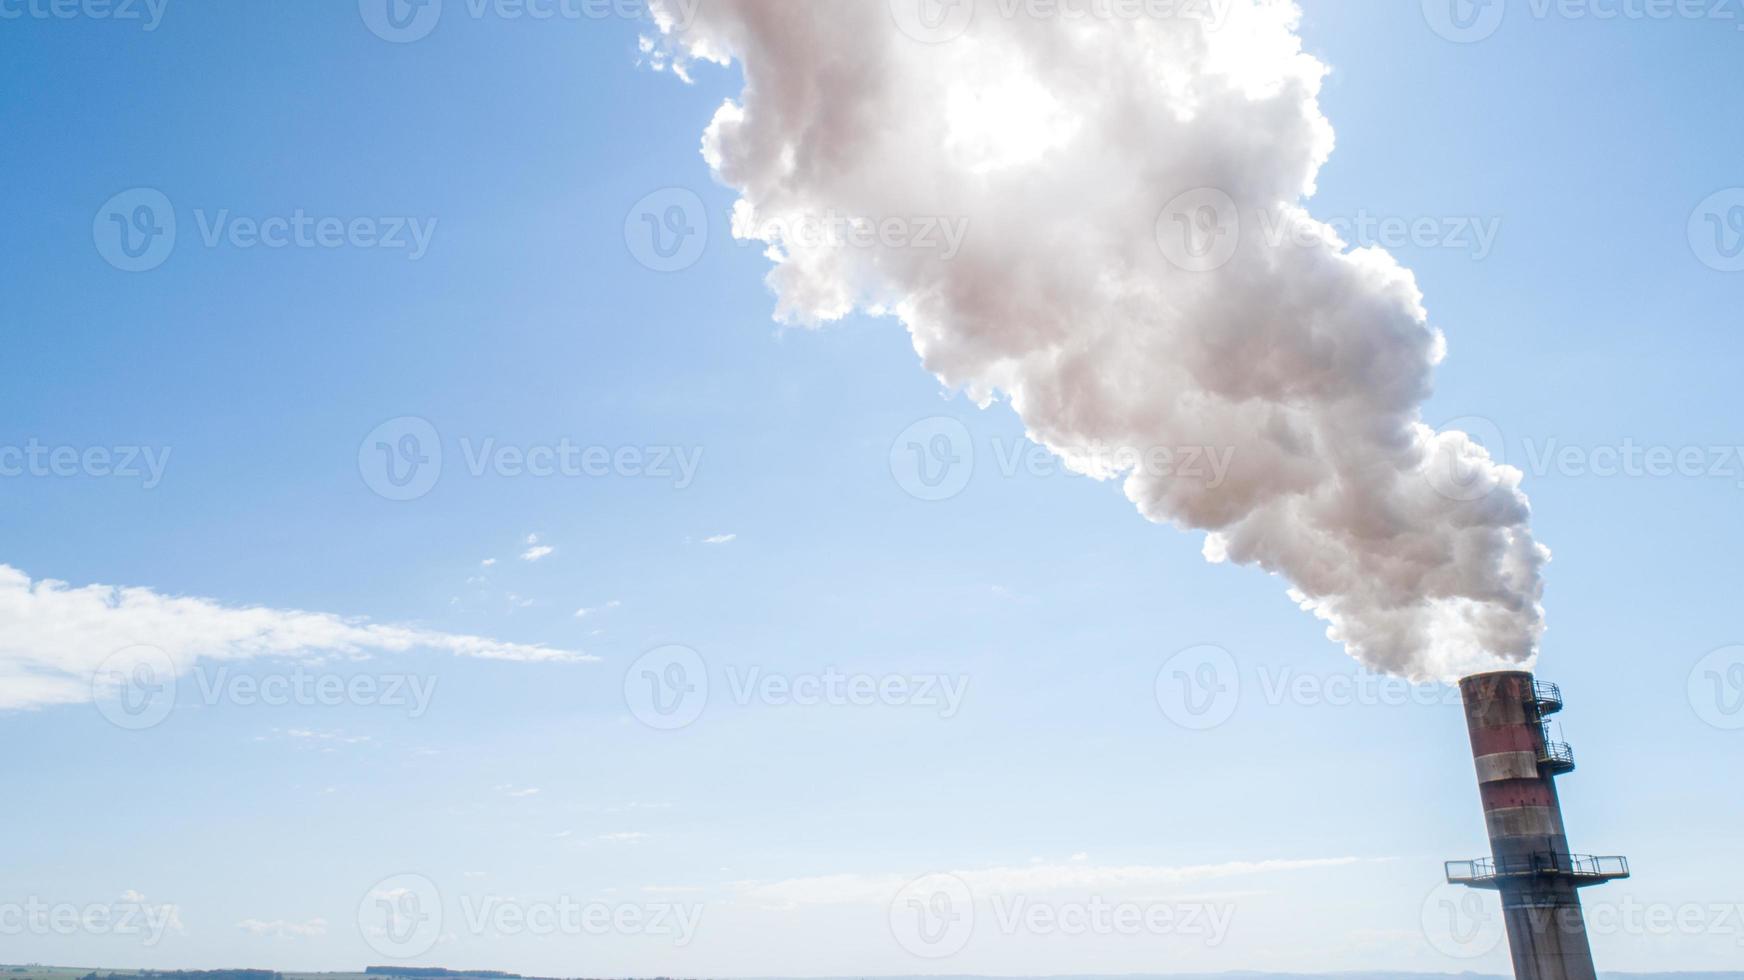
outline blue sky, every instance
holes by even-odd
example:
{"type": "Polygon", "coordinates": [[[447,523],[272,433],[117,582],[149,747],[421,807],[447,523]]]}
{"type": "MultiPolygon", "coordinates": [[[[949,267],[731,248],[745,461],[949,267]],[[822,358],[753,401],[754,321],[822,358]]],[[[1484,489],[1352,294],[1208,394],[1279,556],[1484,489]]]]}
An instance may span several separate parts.
{"type": "MultiPolygon", "coordinates": [[[[1041,973],[1240,969],[1503,969],[1505,947],[1448,950],[1424,924],[1444,861],[1487,849],[1458,706],[1393,685],[1339,704],[1356,665],[1260,571],[1205,564],[1200,537],[1145,523],[1111,485],[1000,466],[1024,434],[1013,413],[942,393],[895,323],[856,317],[819,332],[774,325],[764,255],[727,234],[733,192],[712,181],[697,142],[738,75],[704,65],[690,86],[646,66],[639,18],[475,16],[455,0],[430,35],[403,45],[378,38],[351,4],[170,4],[158,24],[33,14],[0,22],[0,251],[6,384],[0,388],[0,445],[167,450],[161,478],[24,472],[0,478],[0,562],[35,580],[142,587],[228,606],[305,610],[579,656],[510,663],[421,648],[307,662],[257,657],[183,676],[169,717],[141,731],[110,724],[90,703],[5,711],[0,904],[173,906],[178,923],[155,942],[89,929],[8,934],[3,959],[83,965],[345,969],[385,960],[359,916],[381,882],[412,874],[440,891],[443,933],[412,962],[561,974],[1041,973]],[[1005,934],[989,907],[969,947],[943,963],[914,957],[871,894],[929,871],[1016,882],[1138,883],[1122,900],[1234,910],[1227,936],[1005,934]],[[524,908],[563,902],[702,910],[691,942],[629,929],[538,937],[466,921],[487,899],[524,908]],[[200,233],[215,218],[298,214],[389,230],[416,220],[428,249],[245,247],[200,233]],[[147,273],[117,270],[97,246],[105,201],[132,188],[156,188],[176,209],[176,248],[147,273]],[[1154,681],[1173,655],[1210,644],[1228,652],[1241,685],[1226,721],[1199,732],[1159,707],[1154,681]],[[903,432],[942,415],[964,426],[977,463],[955,497],[918,500],[891,471],[903,432]],[[664,274],[637,260],[638,202],[677,187],[701,198],[709,237],[694,265],[664,274]],[[237,676],[395,679],[435,685],[428,703],[260,703],[227,687],[237,676]],[[709,698],[693,724],[666,732],[635,708],[646,654],[678,644],[702,658],[709,698]],[[367,461],[380,425],[425,419],[444,455],[440,480],[417,500],[386,500],[367,461]],[[517,476],[512,461],[473,475],[467,455],[484,446],[632,449],[613,475],[517,476]],[[805,704],[739,690],[752,673],[790,684],[829,674],[914,685],[900,704],[805,704]],[[917,686],[961,686],[961,703],[933,704],[917,686]],[[661,472],[659,455],[697,460],[692,477],[661,472]]],[[[1542,675],[1563,684],[1580,769],[1561,786],[1577,850],[1631,855],[1638,877],[1587,896],[1622,912],[1593,942],[1606,969],[1704,969],[1736,964],[1744,926],[1713,911],[1738,897],[1743,732],[1731,693],[1691,698],[1692,674],[1744,672],[1735,607],[1744,457],[1737,379],[1742,278],[1690,233],[1712,195],[1744,186],[1744,122],[1736,110],[1744,8],[1732,19],[1567,17],[1512,3],[1493,37],[1454,44],[1413,3],[1312,1],[1301,28],[1309,50],[1334,67],[1322,99],[1339,139],[1310,210],[1322,218],[1460,221],[1496,229],[1485,255],[1453,238],[1397,248],[1451,344],[1427,421],[1462,420],[1526,474],[1538,535],[1553,548],[1542,675]],[[1703,451],[1701,475],[1595,475],[1624,445],[1703,451]],[[1695,929],[1633,928],[1633,907],[1703,910],[1695,929]],[[1534,464],[1569,446],[1579,464],[1534,464]]]]}

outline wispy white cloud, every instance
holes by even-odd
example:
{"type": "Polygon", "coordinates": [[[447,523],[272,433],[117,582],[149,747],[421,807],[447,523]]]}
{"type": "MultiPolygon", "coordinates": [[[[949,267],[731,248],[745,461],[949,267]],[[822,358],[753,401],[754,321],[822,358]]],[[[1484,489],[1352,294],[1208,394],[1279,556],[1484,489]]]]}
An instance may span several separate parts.
{"type": "MultiPolygon", "coordinates": [[[[1092,891],[1112,895],[1184,887],[1210,880],[1321,869],[1356,864],[1364,859],[1353,857],[1248,861],[1179,866],[1096,866],[1081,862],[1024,865],[949,872],[965,881],[976,895],[1013,894],[1037,894],[1092,891]]],[[[789,879],[771,882],[738,882],[734,886],[744,899],[772,907],[874,903],[886,903],[918,874],[842,874],[789,879]]]]}
{"type": "Polygon", "coordinates": [[[255,936],[285,938],[306,938],[324,936],[327,931],[326,919],[316,918],[301,923],[282,920],[274,920],[266,921],[250,918],[237,923],[238,928],[255,936]]]}
{"type": "Polygon", "coordinates": [[[212,599],[167,595],[149,588],[94,585],[76,587],[57,580],[33,580],[22,571],[0,563],[0,710],[35,708],[92,701],[103,677],[127,676],[145,664],[184,675],[200,661],[237,661],[274,656],[309,662],[325,656],[359,657],[424,650],[466,657],[519,662],[595,661],[599,658],[553,648],[403,626],[377,624],[361,618],[306,611],[227,605],[212,599]]]}
{"type": "Polygon", "coordinates": [[[529,534],[526,539],[527,548],[520,556],[522,560],[529,562],[537,562],[555,553],[556,548],[541,544],[538,534],[529,534]]]}
{"type": "Polygon", "coordinates": [[[621,607],[622,603],[618,600],[613,599],[600,606],[591,608],[585,607],[577,610],[575,614],[575,618],[587,618],[603,612],[614,610],[621,607]]]}
{"type": "Polygon", "coordinates": [[[293,728],[285,731],[285,736],[293,740],[345,744],[362,744],[372,741],[371,736],[363,735],[349,735],[341,731],[327,731],[293,728]]]}
{"type": "Polygon", "coordinates": [[[737,537],[736,533],[727,533],[712,536],[704,539],[703,543],[709,545],[723,545],[735,542],[737,537]]]}

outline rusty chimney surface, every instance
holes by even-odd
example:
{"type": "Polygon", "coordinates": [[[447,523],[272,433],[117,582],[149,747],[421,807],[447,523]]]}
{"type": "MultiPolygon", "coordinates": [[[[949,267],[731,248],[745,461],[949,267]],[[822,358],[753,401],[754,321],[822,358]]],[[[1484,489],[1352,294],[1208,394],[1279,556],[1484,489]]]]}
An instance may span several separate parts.
{"type": "Polygon", "coordinates": [[[1475,675],[1460,682],[1492,854],[1490,858],[1448,863],[1448,882],[1499,891],[1517,980],[1597,980],[1578,893],[1579,889],[1629,876],[1626,859],[1572,854],[1554,779],[1575,769],[1570,747],[1550,737],[1546,718],[1564,707],[1560,690],[1523,671],[1475,675]]]}

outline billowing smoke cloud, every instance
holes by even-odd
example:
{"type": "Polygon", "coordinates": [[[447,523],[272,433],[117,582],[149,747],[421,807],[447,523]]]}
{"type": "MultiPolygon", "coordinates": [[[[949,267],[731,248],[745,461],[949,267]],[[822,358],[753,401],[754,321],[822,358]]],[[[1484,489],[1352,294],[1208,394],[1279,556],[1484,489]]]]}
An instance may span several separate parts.
{"type": "Polygon", "coordinates": [[[743,67],[744,93],[720,107],[702,142],[705,159],[738,194],[734,234],[768,242],[779,320],[812,326],[860,311],[899,316],[928,370],[984,405],[1006,399],[1036,439],[1090,477],[1119,480],[1146,518],[1206,532],[1207,558],[1259,566],[1289,579],[1292,595],[1365,665],[1423,680],[1534,660],[1543,629],[1541,573],[1549,552],[1533,540],[1519,474],[1459,432],[1435,433],[1420,418],[1443,347],[1411,274],[1379,249],[1351,248],[1304,210],[1334,137],[1316,99],[1327,68],[1301,50],[1294,4],[1261,0],[1075,0],[1061,4],[1020,0],[711,0],[694,7],[653,0],[661,36],[646,43],[653,64],[689,78],[700,60],[743,67]],[[1143,464],[1152,451],[1188,447],[1232,449],[1232,467],[1221,481],[1143,464]],[[925,232],[930,223],[968,229],[955,250],[925,232]]]}

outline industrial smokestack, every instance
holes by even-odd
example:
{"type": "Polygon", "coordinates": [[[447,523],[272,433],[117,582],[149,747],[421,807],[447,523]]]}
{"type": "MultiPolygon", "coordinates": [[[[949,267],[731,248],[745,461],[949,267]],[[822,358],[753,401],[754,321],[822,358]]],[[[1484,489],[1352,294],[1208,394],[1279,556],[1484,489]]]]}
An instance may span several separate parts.
{"type": "Polygon", "coordinates": [[[1570,746],[1550,738],[1546,718],[1564,707],[1559,688],[1538,682],[1530,673],[1509,671],[1477,675],[1460,681],[1492,854],[1491,858],[1447,863],[1447,881],[1497,891],[1500,895],[1517,980],[1597,980],[1578,892],[1580,888],[1630,876],[1625,858],[1571,854],[1554,778],[1575,769],[1570,746]]]}

